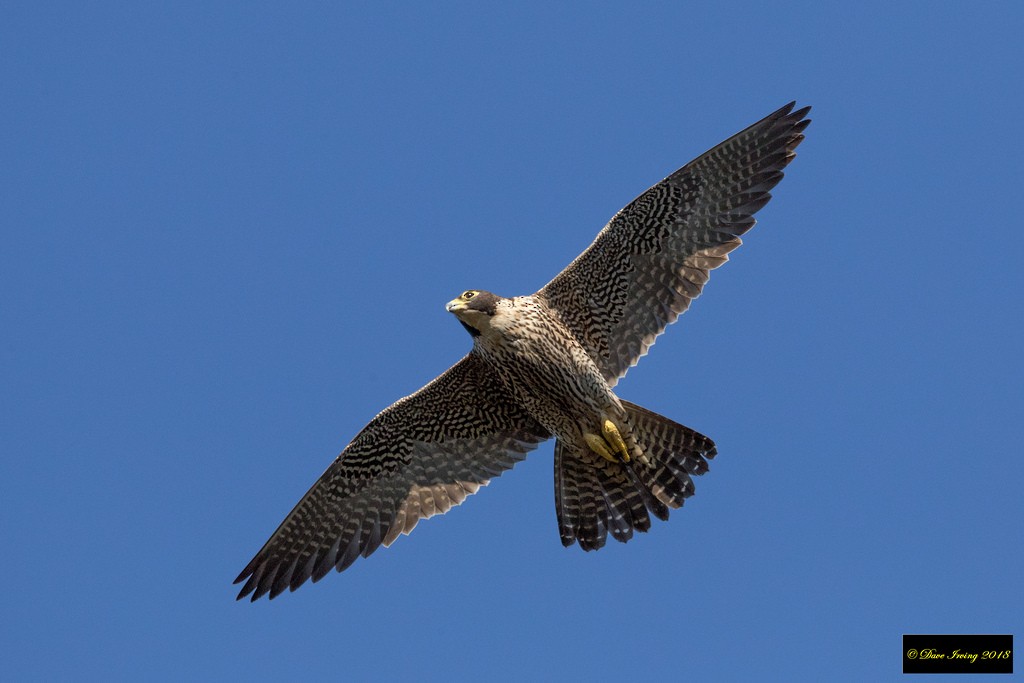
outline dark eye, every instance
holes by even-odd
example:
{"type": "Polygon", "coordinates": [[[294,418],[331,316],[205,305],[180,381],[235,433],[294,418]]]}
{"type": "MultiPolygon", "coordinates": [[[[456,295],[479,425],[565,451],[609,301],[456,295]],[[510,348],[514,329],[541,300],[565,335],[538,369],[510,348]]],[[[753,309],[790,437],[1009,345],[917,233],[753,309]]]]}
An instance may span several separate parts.
{"type": "Polygon", "coordinates": [[[474,297],[477,293],[477,292],[472,290],[468,290],[462,294],[462,298],[466,300],[468,300],[474,297]]]}

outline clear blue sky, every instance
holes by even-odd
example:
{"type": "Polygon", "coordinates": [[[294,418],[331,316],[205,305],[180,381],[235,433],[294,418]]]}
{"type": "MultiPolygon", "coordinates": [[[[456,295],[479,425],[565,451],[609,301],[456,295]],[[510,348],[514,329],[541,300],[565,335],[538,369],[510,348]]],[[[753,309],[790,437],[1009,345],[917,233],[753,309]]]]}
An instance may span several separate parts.
{"type": "Polygon", "coordinates": [[[129,679],[506,680],[881,680],[899,678],[902,632],[1010,632],[1024,638],[1022,590],[1022,252],[1022,11],[1012,3],[647,4],[643,9],[586,5],[449,3],[429,10],[410,3],[34,3],[7,4],[0,20],[0,485],[3,501],[0,638],[4,679],[64,677],[129,679]],[[715,437],[721,453],[685,508],[631,543],[588,554],[560,546],[555,522],[550,444],[457,509],[344,572],[270,602],[236,603],[232,580],[316,477],[374,413],[433,378],[469,349],[470,339],[442,305],[467,287],[512,294],[533,292],[581,251],[616,210],[679,165],[791,99],[815,106],[806,141],[754,230],[693,306],[619,386],[619,394],[715,437]]]}

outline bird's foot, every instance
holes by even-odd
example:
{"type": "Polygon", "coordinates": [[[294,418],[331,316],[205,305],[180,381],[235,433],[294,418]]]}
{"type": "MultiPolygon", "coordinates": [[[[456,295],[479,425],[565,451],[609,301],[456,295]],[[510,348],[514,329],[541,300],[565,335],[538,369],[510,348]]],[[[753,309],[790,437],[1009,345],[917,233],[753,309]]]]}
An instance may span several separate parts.
{"type": "Polygon", "coordinates": [[[611,462],[617,462],[609,446],[601,436],[593,433],[587,433],[583,435],[591,450],[611,462]]]}
{"type": "Polygon", "coordinates": [[[611,462],[630,462],[629,451],[616,425],[610,420],[605,420],[602,426],[603,436],[592,433],[585,433],[584,437],[589,447],[596,453],[611,462]]]}
{"type": "Polygon", "coordinates": [[[630,462],[629,450],[621,435],[619,430],[615,424],[610,420],[606,419],[603,424],[604,439],[613,447],[614,451],[620,455],[623,462],[630,462]]]}

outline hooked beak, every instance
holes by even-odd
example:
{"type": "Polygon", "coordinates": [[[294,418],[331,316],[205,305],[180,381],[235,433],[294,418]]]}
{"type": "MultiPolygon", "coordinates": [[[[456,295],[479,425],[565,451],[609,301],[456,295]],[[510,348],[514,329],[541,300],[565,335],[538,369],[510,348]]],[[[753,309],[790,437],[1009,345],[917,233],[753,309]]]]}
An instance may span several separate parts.
{"type": "Polygon", "coordinates": [[[445,307],[448,312],[455,313],[462,309],[466,307],[466,302],[460,298],[456,298],[448,302],[445,307]]]}

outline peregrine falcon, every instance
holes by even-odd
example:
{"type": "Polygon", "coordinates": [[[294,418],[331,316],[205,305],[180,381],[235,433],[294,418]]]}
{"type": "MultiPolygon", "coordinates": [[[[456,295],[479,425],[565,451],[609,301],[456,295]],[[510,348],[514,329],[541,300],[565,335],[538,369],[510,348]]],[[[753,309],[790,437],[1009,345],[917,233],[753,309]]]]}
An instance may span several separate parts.
{"type": "Polygon", "coordinates": [[[705,473],[717,449],[710,438],[618,397],[612,388],[702,291],[711,270],[723,264],[755,222],[753,215],[765,205],[804,136],[809,106],[795,111],[792,102],[720,144],[653,186],[616,214],[581,255],[536,294],[506,298],[486,291],[467,290],[446,306],[473,338],[472,351],[420,390],[383,410],[356,436],[292,510],[234,582],[245,582],[237,598],[276,595],[345,568],[414,529],[420,519],[446,512],[518,462],[540,443],[554,436],[555,505],[561,542],[588,550],[602,548],[608,535],[621,543],[650,528],[652,515],[664,520],[695,491],[691,476],[705,473]]]}

